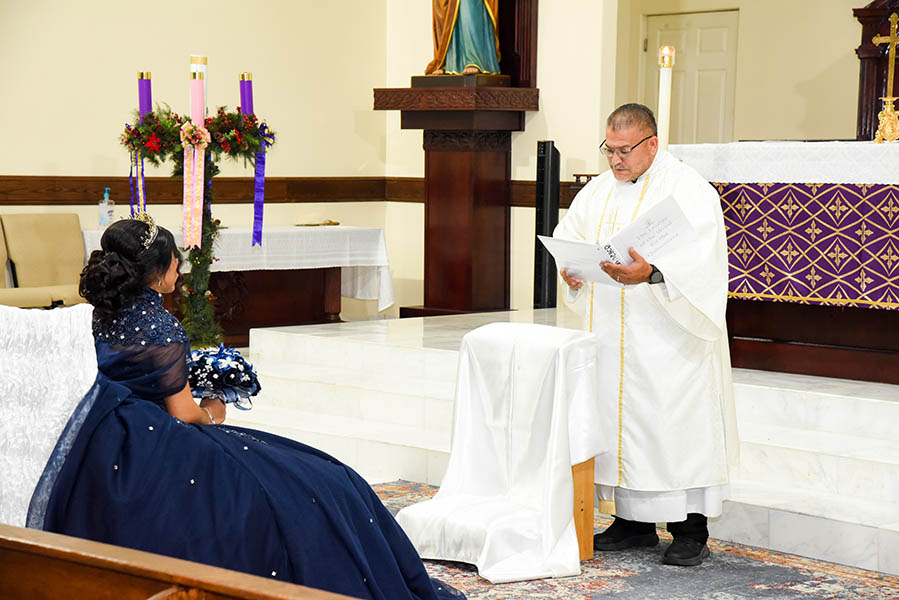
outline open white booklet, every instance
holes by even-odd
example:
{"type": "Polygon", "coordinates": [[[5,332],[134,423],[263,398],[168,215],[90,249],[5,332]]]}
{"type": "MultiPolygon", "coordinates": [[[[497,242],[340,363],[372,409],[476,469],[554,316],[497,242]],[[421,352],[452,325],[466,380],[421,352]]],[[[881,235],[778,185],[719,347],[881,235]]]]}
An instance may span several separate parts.
{"type": "Polygon", "coordinates": [[[537,236],[553,256],[558,267],[563,268],[572,275],[580,279],[617,287],[622,286],[600,269],[600,262],[606,262],[627,265],[633,262],[628,249],[632,247],[648,262],[687,243],[695,238],[695,232],[674,196],[669,196],[640,215],[632,222],[606,240],[596,244],[580,241],[564,240],[546,236],[537,236]]]}

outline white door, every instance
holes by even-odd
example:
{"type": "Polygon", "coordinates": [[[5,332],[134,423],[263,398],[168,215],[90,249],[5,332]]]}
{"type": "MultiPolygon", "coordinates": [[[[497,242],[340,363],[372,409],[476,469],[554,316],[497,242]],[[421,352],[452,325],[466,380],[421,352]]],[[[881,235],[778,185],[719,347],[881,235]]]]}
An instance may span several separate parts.
{"type": "Polygon", "coordinates": [[[642,63],[643,83],[643,102],[655,112],[658,107],[658,49],[664,45],[674,45],[676,53],[672,84],[669,143],[717,143],[733,141],[734,99],[738,20],[738,10],[723,11],[648,16],[642,63]]]}

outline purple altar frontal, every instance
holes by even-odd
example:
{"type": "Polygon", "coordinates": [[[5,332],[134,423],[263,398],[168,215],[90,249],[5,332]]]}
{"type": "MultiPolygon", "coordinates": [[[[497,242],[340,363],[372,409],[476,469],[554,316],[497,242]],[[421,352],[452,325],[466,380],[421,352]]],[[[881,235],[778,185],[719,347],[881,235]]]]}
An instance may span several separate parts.
{"type": "Polygon", "coordinates": [[[729,295],[733,298],[888,309],[899,309],[899,185],[867,184],[761,183],[714,183],[721,197],[727,231],[730,269],[729,295]]]}

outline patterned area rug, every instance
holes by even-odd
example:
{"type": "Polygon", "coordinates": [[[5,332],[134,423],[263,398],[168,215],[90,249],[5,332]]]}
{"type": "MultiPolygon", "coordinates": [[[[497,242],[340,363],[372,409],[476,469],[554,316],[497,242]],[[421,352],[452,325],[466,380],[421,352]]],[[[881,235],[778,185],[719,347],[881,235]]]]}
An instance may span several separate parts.
{"type": "MultiPolygon", "coordinates": [[[[697,600],[778,599],[899,600],[899,578],[883,574],[738,544],[710,539],[711,556],[699,567],[687,568],[661,565],[661,557],[671,539],[667,532],[660,530],[661,543],[656,547],[597,554],[581,564],[581,576],[493,585],[479,576],[474,566],[463,563],[424,561],[430,574],[464,592],[469,599],[491,599],[587,600],[612,597],[616,600],[697,600]]],[[[410,482],[399,481],[372,486],[393,515],[405,506],[428,499],[436,493],[436,487],[410,482]]],[[[596,517],[594,527],[600,531],[609,524],[610,519],[596,517]]]]}

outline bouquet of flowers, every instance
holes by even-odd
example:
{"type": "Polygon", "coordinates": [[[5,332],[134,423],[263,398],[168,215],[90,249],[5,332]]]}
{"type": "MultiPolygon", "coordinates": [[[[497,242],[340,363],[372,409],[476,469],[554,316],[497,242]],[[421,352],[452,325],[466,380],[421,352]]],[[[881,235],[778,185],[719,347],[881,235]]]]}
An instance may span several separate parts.
{"type": "Polygon", "coordinates": [[[194,398],[217,397],[225,403],[233,403],[238,409],[249,410],[252,406],[251,396],[255,396],[261,388],[256,374],[252,366],[241,355],[237,350],[219,345],[219,348],[211,347],[191,351],[188,361],[189,375],[188,379],[194,398]]]}

